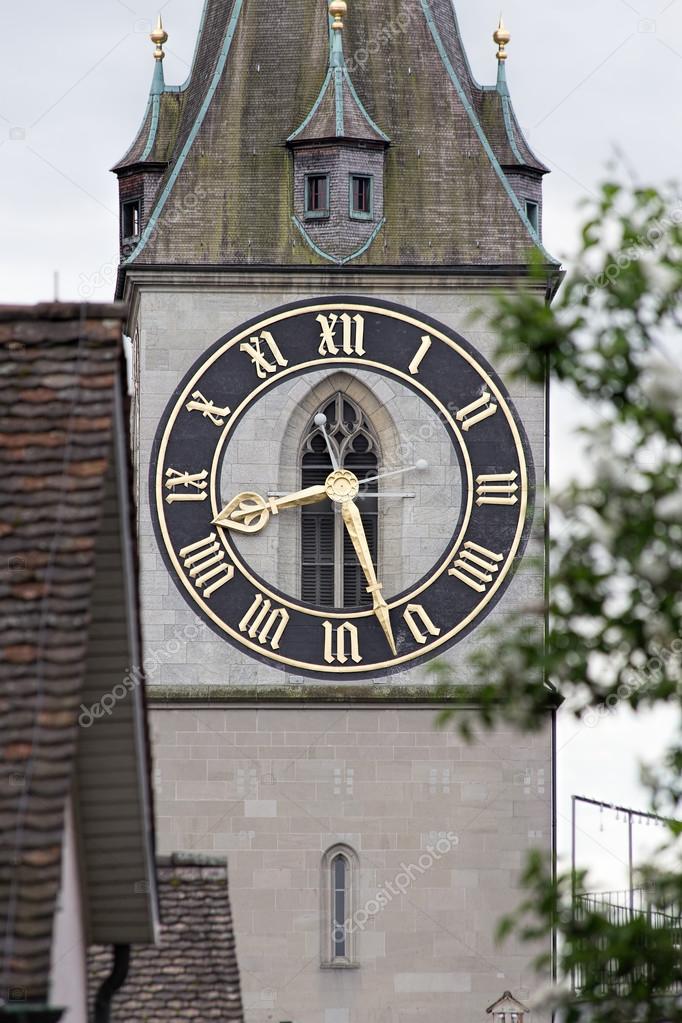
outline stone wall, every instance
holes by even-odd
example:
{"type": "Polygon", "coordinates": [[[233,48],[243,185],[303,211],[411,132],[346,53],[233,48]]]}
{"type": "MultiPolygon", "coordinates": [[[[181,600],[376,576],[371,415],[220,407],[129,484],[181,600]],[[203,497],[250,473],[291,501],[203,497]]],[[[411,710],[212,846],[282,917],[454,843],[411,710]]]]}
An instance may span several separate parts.
{"type": "Polygon", "coordinates": [[[246,1018],[251,1023],[291,1020],[297,1023],[485,1023],[485,1009],[508,988],[524,1002],[539,983],[528,967],[533,950],[512,942],[497,948],[493,937],[497,921],[522,900],[517,878],[527,849],[551,845],[551,738],[549,726],[531,738],[503,728],[466,746],[452,728],[436,730],[434,706],[359,705],[216,705],[154,707],[152,719],[157,776],[158,835],[162,852],[178,849],[227,855],[246,1018]],[[322,969],[328,934],[321,873],[324,851],[342,842],[357,854],[358,872],[353,920],[356,950],[355,968],[322,969]]]}

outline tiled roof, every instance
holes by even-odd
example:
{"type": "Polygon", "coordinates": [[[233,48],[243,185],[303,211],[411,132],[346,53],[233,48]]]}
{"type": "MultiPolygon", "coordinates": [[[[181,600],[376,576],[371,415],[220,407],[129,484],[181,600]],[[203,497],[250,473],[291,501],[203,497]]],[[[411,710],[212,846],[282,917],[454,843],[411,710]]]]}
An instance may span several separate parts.
{"type": "MultiPolygon", "coordinates": [[[[306,119],[327,78],[329,62],[329,32],[323,4],[291,0],[273,30],[272,5],[265,0],[206,0],[195,62],[176,122],[162,127],[170,162],[160,184],[151,220],[129,263],[209,266],[259,264],[298,266],[324,262],[321,256],[302,243],[292,217],[291,170],[286,141],[306,119]]],[[[370,4],[352,4],[344,33],[344,52],[354,88],[372,120],[392,141],[386,157],[385,192],[386,223],[378,239],[354,261],[354,266],[477,266],[526,265],[537,241],[479,119],[480,87],[475,83],[464,51],[451,0],[375,0],[370,4]]]]}
{"type": "Polygon", "coordinates": [[[132,145],[121,160],[112,169],[115,173],[140,164],[166,164],[170,161],[177,136],[179,121],[186,93],[177,91],[169,91],[150,98],[141,126],[132,145]]]}
{"type": "MultiPolygon", "coordinates": [[[[224,860],[185,855],[159,859],[158,879],[162,920],[160,942],[157,946],[133,946],[127,980],[112,1001],[111,1023],[175,1023],[217,1021],[224,1023],[242,1023],[243,1019],[239,974],[227,882],[227,866],[224,860]]],[[[111,971],[112,948],[97,947],[90,950],[89,983],[91,1002],[95,998],[98,988],[111,971]]]]}
{"type": "Polygon", "coordinates": [[[382,145],[387,144],[388,139],[371,120],[359,102],[348,75],[344,69],[338,68],[329,74],[312,114],[287,141],[297,144],[312,141],[337,138],[376,143],[382,145]],[[340,88],[337,92],[336,76],[338,76],[340,88]]]}
{"type": "Polygon", "coordinates": [[[54,911],[60,882],[64,809],[71,788],[79,702],[83,682],[94,572],[95,545],[101,514],[103,489],[111,450],[115,380],[121,369],[122,305],[86,305],[56,304],[31,307],[0,307],[0,537],[3,553],[0,569],[0,729],[2,785],[0,792],[0,913],[6,938],[2,953],[1,999],[11,990],[16,998],[47,999],[54,911]]]}
{"type": "Polygon", "coordinates": [[[477,97],[477,108],[481,123],[500,164],[504,167],[528,167],[542,175],[548,173],[548,169],[532,152],[522,132],[505,86],[502,90],[496,89],[481,90],[477,97]]]}

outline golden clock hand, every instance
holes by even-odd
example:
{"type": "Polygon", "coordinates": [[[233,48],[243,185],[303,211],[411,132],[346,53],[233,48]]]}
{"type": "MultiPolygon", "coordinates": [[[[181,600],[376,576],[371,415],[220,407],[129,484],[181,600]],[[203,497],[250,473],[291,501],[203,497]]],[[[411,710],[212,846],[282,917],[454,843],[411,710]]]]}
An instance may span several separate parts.
{"type": "MultiPolygon", "coordinates": [[[[327,495],[325,486],[315,486],[277,499],[269,498],[267,502],[272,514],[278,514],[280,510],[284,510],[306,506],[311,504],[320,503],[327,495]]],[[[245,518],[248,513],[238,512],[233,516],[236,519],[245,518]]]]}
{"type": "Polygon", "coordinates": [[[342,503],[342,515],[348,532],[354,546],[363,571],[369,584],[367,591],[371,594],[374,605],[374,611],[385,634],[392,652],[395,657],[397,652],[391,624],[389,608],[381,592],[382,586],[378,580],[367,541],[360,511],[351,499],[342,503]]]}
{"type": "Polygon", "coordinates": [[[269,523],[271,515],[277,515],[280,511],[322,502],[327,496],[326,486],[317,486],[276,499],[266,499],[255,493],[243,493],[236,496],[213,521],[214,525],[246,533],[258,533],[269,523]]]}

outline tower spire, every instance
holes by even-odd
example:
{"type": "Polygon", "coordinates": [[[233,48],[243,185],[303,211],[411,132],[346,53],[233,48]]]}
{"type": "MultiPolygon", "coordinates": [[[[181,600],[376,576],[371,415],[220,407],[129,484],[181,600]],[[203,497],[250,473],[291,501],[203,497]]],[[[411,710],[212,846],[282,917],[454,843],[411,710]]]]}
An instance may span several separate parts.
{"type": "Polygon", "coordinates": [[[345,66],[345,59],[343,45],[344,18],[347,14],[348,6],[346,0],[330,0],[329,7],[329,14],[332,20],[331,26],[332,30],[331,61],[332,66],[341,68],[345,66]]]}
{"type": "Polygon", "coordinates": [[[156,26],[150,34],[150,38],[156,47],[154,54],[155,62],[155,68],[151,92],[154,96],[163,92],[165,88],[165,81],[163,69],[163,62],[165,58],[165,52],[163,48],[169,37],[163,25],[161,14],[159,13],[156,26]]]}
{"type": "Polygon", "coordinates": [[[498,26],[493,35],[493,40],[498,46],[498,50],[496,55],[498,62],[498,85],[506,83],[505,63],[508,57],[506,47],[509,43],[511,39],[511,34],[504,24],[502,14],[500,14],[498,26]]]}
{"type": "Polygon", "coordinates": [[[332,29],[337,32],[342,32],[344,27],[343,20],[347,12],[347,4],[346,0],[332,0],[329,4],[329,13],[333,20],[332,29]]]}
{"type": "Polygon", "coordinates": [[[156,61],[163,61],[165,57],[165,53],[162,46],[167,42],[169,37],[163,26],[161,14],[159,13],[156,26],[150,35],[151,41],[156,44],[156,49],[154,55],[156,61]]]}

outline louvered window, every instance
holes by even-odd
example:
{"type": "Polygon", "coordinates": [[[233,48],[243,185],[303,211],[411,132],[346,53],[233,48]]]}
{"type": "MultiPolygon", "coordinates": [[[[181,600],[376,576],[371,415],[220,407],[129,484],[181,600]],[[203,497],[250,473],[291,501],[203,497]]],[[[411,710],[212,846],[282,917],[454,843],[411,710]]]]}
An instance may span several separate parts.
{"type": "MultiPolygon", "coordinates": [[[[372,600],[366,589],[366,581],[339,511],[330,501],[301,509],[302,572],[301,595],[303,600],[321,607],[339,607],[346,608],[371,606],[372,600]]],[[[320,409],[328,417],[327,429],[340,465],[354,472],[359,479],[375,476],[379,463],[378,443],[370,424],[359,407],[345,395],[338,394],[320,409]]],[[[306,488],[324,483],[333,468],[322,431],[315,426],[314,417],[303,444],[302,465],[302,487],[306,488]]],[[[376,566],[378,555],[378,502],[376,497],[359,498],[358,502],[371,554],[376,566]]],[[[370,485],[367,490],[376,494],[376,486],[370,485]]]]}

